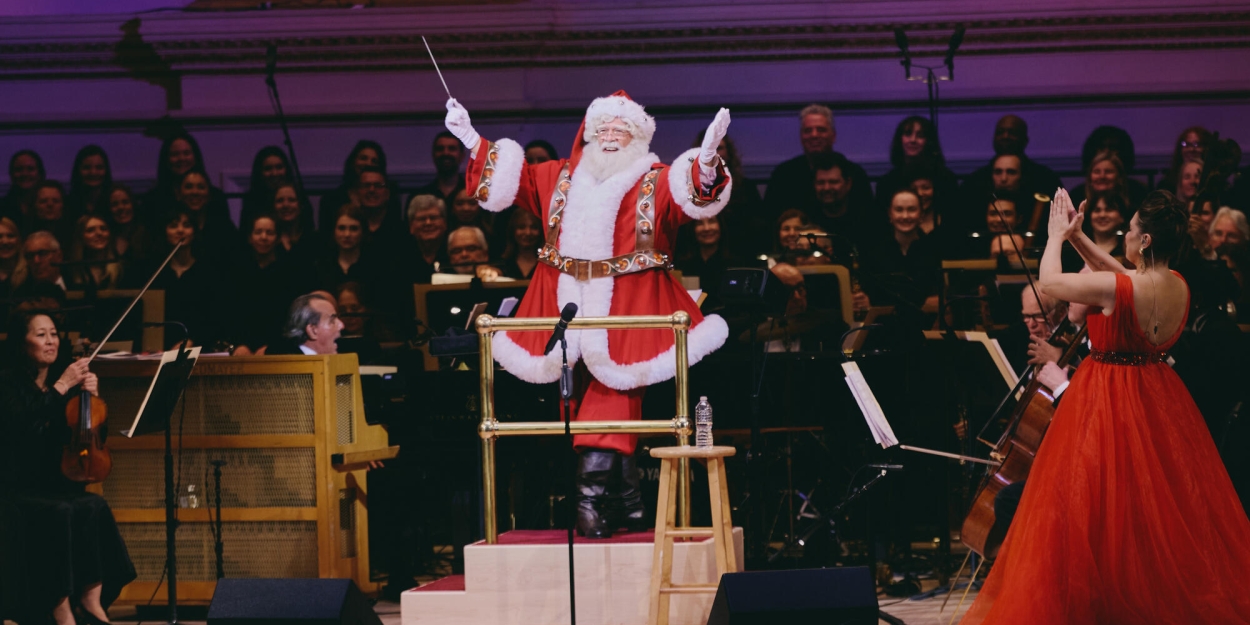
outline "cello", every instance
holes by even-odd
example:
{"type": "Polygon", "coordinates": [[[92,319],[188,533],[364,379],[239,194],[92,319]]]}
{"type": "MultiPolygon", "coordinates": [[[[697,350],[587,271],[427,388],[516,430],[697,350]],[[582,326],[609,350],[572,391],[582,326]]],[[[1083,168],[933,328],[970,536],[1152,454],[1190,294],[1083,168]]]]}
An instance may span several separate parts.
{"type": "MultiPolygon", "coordinates": [[[[990,456],[1000,463],[988,468],[961,529],[961,541],[980,556],[991,558],[995,556],[1005,536],[1006,528],[995,527],[994,501],[997,494],[1006,486],[1026,479],[1054,414],[1054,396],[1041,385],[1035,369],[1017,402],[1008,425],[1002,436],[992,445],[990,456]]],[[[1083,325],[1064,350],[1056,364],[1064,368],[1071,362],[1079,345],[1084,341],[1087,330],[1083,325]]],[[[1068,322],[1065,318],[1052,335],[1051,341],[1062,334],[1068,322]]]]}
{"type": "MultiPolygon", "coordinates": [[[[103,400],[83,389],[77,397],[71,398],[66,407],[65,416],[71,432],[71,439],[63,448],[61,464],[62,474],[71,481],[82,483],[102,483],[111,472],[112,466],[111,454],[105,445],[107,430],[107,405],[103,400]]],[[[134,307],[148,290],[155,279],[186,241],[179,241],[149,279],[87,359],[88,363],[95,358],[134,307]]]]}

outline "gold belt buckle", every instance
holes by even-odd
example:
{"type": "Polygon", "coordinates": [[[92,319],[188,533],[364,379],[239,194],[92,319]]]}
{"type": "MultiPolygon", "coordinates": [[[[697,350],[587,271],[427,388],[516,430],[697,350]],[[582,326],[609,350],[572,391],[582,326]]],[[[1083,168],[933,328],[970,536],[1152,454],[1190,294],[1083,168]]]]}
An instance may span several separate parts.
{"type": "Polygon", "coordinates": [[[574,260],[574,276],[576,280],[585,282],[591,280],[591,261],[579,259],[574,260]]]}

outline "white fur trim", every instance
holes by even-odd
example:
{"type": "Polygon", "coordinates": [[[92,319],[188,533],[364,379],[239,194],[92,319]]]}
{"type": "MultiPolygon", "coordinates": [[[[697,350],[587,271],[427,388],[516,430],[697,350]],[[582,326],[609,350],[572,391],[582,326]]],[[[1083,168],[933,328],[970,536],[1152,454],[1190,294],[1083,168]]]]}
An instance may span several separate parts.
{"type": "MultiPolygon", "coordinates": [[[[641,387],[665,381],[674,377],[676,368],[675,345],[649,360],[630,364],[621,364],[611,361],[606,330],[588,330],[584,337],[586,366],[595,378],[610,388],[623,391],[641,387]]],[[[688,365],[693,366],[705,356],[723,345],[728,335],[728,325],[719,315],[709,315],[689,332],[687,345],[688,353],[688,365]]]]}
{"type": "MultiPolygon", "coordinates": [[[[563,255],[585,259],[603,259],[613,257],[615,223],[623,200],[658,159],[654,154],[647,154],[603,182],[597,182],[589,173],[579,169],[574,170],[567,205],[563,212],[559,247],[563,255]]],[[[498,332],[492,342],[495,359],[517,378],[533,383],[548,383],[559,379],[561,360],[558,349],[545,356],[535,356],[519,346],[504,332],[498,332]]],[[[574,277],[560,273],[557,285],[557,310],[571,302],[578,305],[580,317],[601,317],[609,315],[615,279],[598,279],[579,283],[574,277]]],[[[567,331],[569,363],[575,363],[583,356],[582,341],[589,331],[567,331]]]]}
{"type": "Polygon", "coordinates": [[[719,197],[714,201],[702,207],[697,206],[690,201],[688,196],[691,177],[692,159],[697,159],[700,153],[700,148],[692,148],[678,157],[671,166],[668,172],[670,191],[675,201],[689,217],[697,220],[715,216],[727,205],[732,191],[732,179],[726,170],[727,182],[719,197]]]}
{"type": "Polygon", "coordinates": [[[629,120],[634,126],[633,139],[650,143],[655,131],[655,119],[646,113],[644,108],[636,102],[626,97],[613,95],[594,99],[588,108],[584,119],[585,123],[583,139],[588,142],[593,142],[595,128],[603,118],[619,118],[629,120]]]}
{"type": "Polygon", "coordinates": [[[518,193],[520,180],[525,160],[524,149],[519,143],[510,139],[501,139],[494,144],[498,149],[498,156],[496,160],[490,188],[489,199],[480,203],[482,208],[491,212],[499,212],[512,206],[518,193]]]}
{"type": "MultiPolygon", "coordinates": [[[[545,356],[535,356],[517,344],[504,331],[494,334],[492,342],[492,349],[495,360],[516,377],[529,383],[542,384],[553,382],[559,379],[561,368],[561,351],[558,347],[545,356]]],[[[577,342],[574,337],[578,332],[568,331],[566,336],[569,347],[569,363],[575,363],[579,353],[577,342]]]]}

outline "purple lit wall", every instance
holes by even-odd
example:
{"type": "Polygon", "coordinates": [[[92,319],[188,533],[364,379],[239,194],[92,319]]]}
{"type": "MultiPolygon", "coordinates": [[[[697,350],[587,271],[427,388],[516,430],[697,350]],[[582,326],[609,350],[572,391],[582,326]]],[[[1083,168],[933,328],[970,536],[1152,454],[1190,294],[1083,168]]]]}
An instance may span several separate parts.
{"type": "MultiPolygon", "coordinates": [[[[989,157],[993,121],[1009,111],[1023,116],[1031,126],[1030,155],[1063,171],[1077,170],[1082,140],[1096,125],[1115,124],[1129,130],[1137,145],[1139,169],[1163,167],[1181,128],[1198,123],[1244,143],[1250,141],[1250,9],[1245,2],[1208,1],[1176,8],[1177,2],[1104,2],[1091,11],[1081,2],[864,1],[820,4],[807,2],[593,3],[533,1],[398,9],[316,10],[214,13],[73,14],[72,3],[13,3],[0,27],[0,156],[28,146],[42,153],[52,177],[66,181],[74,153],[83,145],[97,142],[109,152],[118,179],[143,187],[153,175],[159,142],[143,130],[165,115],[182,122],[200,139],[213,180],[228,191],[244,190],[252,155],[260,146],[282,142],[264,87],[265,45],[274,40],[279,48],[278,80],[304,176],[311,187],[334,187],[347,152],[358,138],[375,138],[386,147],[392,170],[405,185],[425,182],[432,170],[427,149],[440,124],[445,95],[425,56],[419,35],[429,36],[453,93],[469,109],[483,136],[547,139],[566,151],[588,100],[623,87],[655,114],[659,123],[653,150],[666,161],[686,147],[722,104],[734,110],[730,133],[740,145],[749,176],[765,178],[773,165],[798,153],[796,111],[811,101],[829,103],[837,112],[838,148],[876,174],[888,170],[888,141],[902,116],[926,111],[924,84],[904,81],[891,28],[906,27],[917,63],[938,65],[955,22],[967,24],[967,35],[956,59],[956,81],[942,83],[941,140],[954,170],[966,173],[989,157]]],[[[175,4],[129,0],[111,6],[140,11],[175,4]]]]}

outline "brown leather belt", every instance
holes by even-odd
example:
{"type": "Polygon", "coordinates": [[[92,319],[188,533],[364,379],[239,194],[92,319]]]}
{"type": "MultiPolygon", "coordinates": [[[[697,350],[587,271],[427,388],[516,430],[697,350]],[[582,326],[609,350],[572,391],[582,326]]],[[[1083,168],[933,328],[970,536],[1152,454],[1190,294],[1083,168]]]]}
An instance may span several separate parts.
{"type": "Polygon", "coordinates": [[[538,260],[581,281],[588,281],[592,279],[618,276],[653,269],[667,269],[671,267],[670,260],[666,254],[653,250],[641,250],[604,260],[587,260],[561,256],[555,246],[545,245],[538,253],[538,260]]]}
{"type": "Polygon", "coordinates": [[[539,261],[575,278],[579,281],[618,276],[647,270],[672,267],[669,255],[653,249],[655,232],[654,221],[655,191],[660,169],[651,169],[644,177],[635,203],[636,210],[635,251],[603,260],[587,260],[561,256],[558,247],[560,225],[571,185],[569,167],[567,163],[561,172],[549,206],[545,245],[537,252],[539,261]]]}

